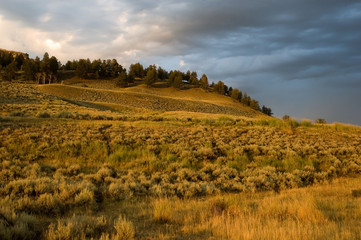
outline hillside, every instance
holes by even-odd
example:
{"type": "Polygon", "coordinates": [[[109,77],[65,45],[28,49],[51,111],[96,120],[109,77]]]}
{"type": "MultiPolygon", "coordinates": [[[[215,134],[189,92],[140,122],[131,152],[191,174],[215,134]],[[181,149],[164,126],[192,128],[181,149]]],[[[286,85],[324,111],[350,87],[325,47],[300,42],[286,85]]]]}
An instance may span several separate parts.
{"type": "Polygon", "coordinates": [[[20,52],[18,51],[8,50],[0,48],[0,52],[10,53],[13,57],[14,58],[15,58],[20,55],[21,55],[25,58],[23,59],[26,59],[28,58],[28,54],[26,53],[20,52]]]}
{"type": "Polygon", "coordinates": [[[360,127],[338,124],[313,124],[309,122],[284,121],[264,115],[225,96],[196,89],[182,90],[157,86],[150,88],[140,85],[123,89],[115,88],[111,81],[73,80],[58,84],[43,85],[0,82],[0,239],[209,239],[332,239],[335,235],[342,239],[360,239],[361,199],[361,131],[360,127]]]}
{"type": "Polygon", "coordinates": [[[223,114],[253,118],[266,118],[265,115],[227,97],[214,93],[210,93],[200,89],[194,89],[182,90],[171,88],[149,88],[143,85],[123,89],[115,87],[114,83],[107,82],[103,88],[98,88],[96,84],[92,84],[91,81],[83,81],[81,85],[63,85],[59,84],[43,85],[39,86],[40,90],[45,93],[64,98],[86,102],[91,102],[103,105],[113,104],[114,110],[120,107],[128,107],[146,109],[154,111],[161,111],[166,112],[173,111],[192,112],[218,114],[223,114]],[[88,87],[83,87],[85,85],[88,87]]]}

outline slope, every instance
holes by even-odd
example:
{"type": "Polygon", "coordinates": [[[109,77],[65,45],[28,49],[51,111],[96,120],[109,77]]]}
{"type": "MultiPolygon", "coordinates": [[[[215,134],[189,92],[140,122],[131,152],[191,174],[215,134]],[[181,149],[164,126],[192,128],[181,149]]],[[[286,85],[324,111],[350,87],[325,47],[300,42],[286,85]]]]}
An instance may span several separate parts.
{"type": "Polygon", "coordinates": [[[171,88],[148,88],[143,85],[122,89],[113,87],[113,90],[91,86],[84,84],[82,86],[57,84],[39,86],[40,90],[45,93],[68,99],[86,102],[90,102],[104,105],[108,107],[111,103],[116,110],[117,106],[147,109],[153,111],[169,112],[173,111],[218,114],[223,114],[253,118],[263,118],[267,116],[239,103],[231,98],[214,93],[210,93],[200,89],[192,89],[182,90],[171,88]]]}

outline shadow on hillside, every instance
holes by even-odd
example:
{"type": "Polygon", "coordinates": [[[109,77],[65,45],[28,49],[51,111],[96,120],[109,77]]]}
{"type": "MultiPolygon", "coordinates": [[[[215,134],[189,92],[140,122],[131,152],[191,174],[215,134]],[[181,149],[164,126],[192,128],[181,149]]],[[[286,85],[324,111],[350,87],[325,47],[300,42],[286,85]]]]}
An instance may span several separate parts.
{"type": "Polygon", "coordinates": [[[60,99],[64,101],[78,106],[82,106],[84,107],[96,109],[101,111],[105,111],[118,112],[118,111],[110,107],[99,104],[92,103],[83,101],[67,99],[68,98],[59,97],[60,99]]]}
{"type": "Polygon", "coordinates": [[[0,96],[0,104],[34,104],[39,103],[41,102],[37,99],[36,99],[29,97],[25,96],[17,97],[12,97],[4,96],[6,97],[0,96]]]}

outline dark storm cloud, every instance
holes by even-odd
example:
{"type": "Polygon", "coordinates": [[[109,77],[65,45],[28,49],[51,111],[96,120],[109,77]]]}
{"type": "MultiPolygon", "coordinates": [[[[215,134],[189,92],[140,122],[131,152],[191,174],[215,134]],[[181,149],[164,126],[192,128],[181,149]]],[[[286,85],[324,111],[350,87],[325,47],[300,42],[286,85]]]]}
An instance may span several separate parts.
{"type": "Polygon", "coordinates": [[[127,1],[105,0],[77,1],[33,1],[8,0],[0,2],[0,17],[17,22],[24,26],[48,33],[48,37],[56,42],[63,43],[61,53],[71,59],[86,55],[84,52],[94,53],[97,58],[115,57],[127,63],[140,61],[146,65],[156,63],[171,69],[178,68],[196,70],[200,73],[206,73],[211,81],[223,80],[228,84],[250,93],[253,97],[270,106],[277,115],[286,114],[309,118],[324,117],[332,121],[337,120],[361,124],[361,112],[358,104],[361,100],[357,90],[361,90],[361,43],[361,1],[319,0],[261,0],[257,1],[245,0],[232,0],[218,1],[214,0],[184,1],[162,0],[158,1],[140,0],[127,1]],[[64,34],[69,34],[69,39],[64,40],[64,34]],[[334,102],[335,96],[339,96],[340,101],[334,102]]]}

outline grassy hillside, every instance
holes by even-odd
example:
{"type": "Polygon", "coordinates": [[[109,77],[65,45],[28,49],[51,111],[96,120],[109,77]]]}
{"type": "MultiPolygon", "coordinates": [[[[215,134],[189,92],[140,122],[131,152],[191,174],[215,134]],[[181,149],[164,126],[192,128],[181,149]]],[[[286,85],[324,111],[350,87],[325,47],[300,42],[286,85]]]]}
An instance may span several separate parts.
{"type": "Polygon", "coordinates": [[[291,239],[360,239],[361,201],[361,131],[360,127],[337,124],[312,124],[308,122],[284,121],[269,117],[233,101],[229,98],[197,89],[180,90],[159,87],[149,88],[140,85],[123,89],[116,89],[111,81],[81,81],[74,79],[64,84],[44,85],[0,83],[0,239],[291,239]]]}
{"type": "Polygon", "coordinates": [[[25,59],[28,58],[28,54],[26,53],[20,52],[18,51],[8,50],[0,48],[0,52],[3,52],[10,53],[14,58],[18,56],[19,55],[23,55],[25,59]]]}
{"type": "Polygon", "coordinates": [[[213,93],[206,92],[201,89],[194,89],[182,90],[171,88],[149,88],[143,85],[123,89],[115,87],[114,83],[106,82],[103,86],[111,85],[109,87],[97,88],[96,84],[92,85],[91,81],[82,81],[81,84],[67,85],[56,84],[40,86],[40,91],[53,95],[65,98],[87,102],[95,102],[101,104],[115,104],[120,106],[147,109],[153,111],[181,111],[220,114],[224,114],[256,118],[266,117],[261,113],[239,103],[228,97],[213,93]]]}

